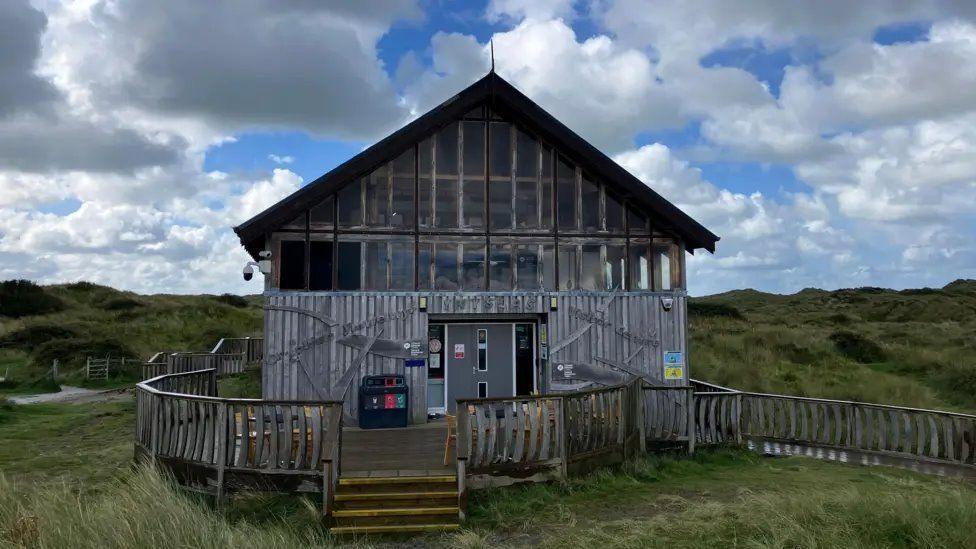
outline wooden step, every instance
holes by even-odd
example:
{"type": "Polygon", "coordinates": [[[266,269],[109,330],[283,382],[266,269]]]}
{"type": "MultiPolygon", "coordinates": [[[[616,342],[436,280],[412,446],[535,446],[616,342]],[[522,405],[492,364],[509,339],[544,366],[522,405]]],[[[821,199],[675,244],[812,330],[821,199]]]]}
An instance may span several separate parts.
{"type": "Polygon", "coordinates": [[[444,475],[440,476],[409,476],[387,477],[340,477],[339,482],[339,486],[354,486],[371,485],[394,484],[417,484],[440,483],[457,483],[457,477],[453,475],[444,475]]]}
{"type": "Polygon", "coordinates": [[[391,525],[351,526],[339,526],[330,528],[331,533],[337,535],[394,534],[431,532],[455,530],[459,528],[459,524],[455,523],[433,523],[431,524],[391,525]]]}
{"type": "Polygon", "coordinates": [[[457,498],[458,496],[456,489],[451,491],[415,491],[393,492],[337,492],[334,497],[335,501],[352,501],[375,500],[398,499],[415,499],[419,500],[431,498],[457,498]]]}
{"type": "Polygon", "coordinates": [[[459,511],[458,506],[446,506],[444,507],[419,507],[385,508],[345,509],[340,509],[333,512],[333,516],[337,518],[395,516],[411,515],[415,516],[426,515],[440,515],[449,514],[458,515],[459,511]]]}

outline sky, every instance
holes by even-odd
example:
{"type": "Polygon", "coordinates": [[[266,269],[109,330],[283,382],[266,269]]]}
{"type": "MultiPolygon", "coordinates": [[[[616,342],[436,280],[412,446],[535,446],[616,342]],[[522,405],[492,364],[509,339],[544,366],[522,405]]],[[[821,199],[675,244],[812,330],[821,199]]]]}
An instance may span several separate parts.
{"type": "Polygon", "coordinates": [[[701,250],[688,258],[689,291],[696,296],[744,287],[788,294],[806,287],[936,287],[958,278],[976,278],[976,3],[965,1],[841,0],[645,1],[489,0],[485,1],[389,0],[358,2],[299,0],[78,0],[6,0],[0,3],[0,279],[26,278],[46,283],[86,280],[144,293],[259,293],[262,284],[240,277],[247,257],[231,229],[479,79],[489,68],[489,40],[493,40],[497,73],[721,238],[714,255],[701,250]]]}

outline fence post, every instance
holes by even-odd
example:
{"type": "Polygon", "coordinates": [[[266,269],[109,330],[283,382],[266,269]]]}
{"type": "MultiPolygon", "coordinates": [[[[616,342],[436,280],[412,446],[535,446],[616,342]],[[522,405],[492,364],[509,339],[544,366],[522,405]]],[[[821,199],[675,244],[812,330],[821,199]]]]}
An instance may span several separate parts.
{"type": "Polygon", "coordinates": [[[637,395],[638,400],[636,407],[639,437],[639,449],[642,454],[646,453],[646,434],[647,430],[646,421],[646,392],[644,389],[644,380],[639,380],[637,395]]]}
{"type": "Polygon", "coordinates": [[[563,481],[568,480],[568,464],[567,439],[568,437],[566,423],[566,406],[564,397],[559,397],[559,413],[557,417],[556,433],[559,438],[559,452],[561,460],[561,476],[563,481]]]}
{"type": "MultiPolygon", "coordinates": [[[[225,475],[227,444],[227,433],[228,429],[227,422],[227,403],[218,403],[217,408],[218,445],[217,460],[217,502],[218,508],[222,508],[224,503],[225,493],[225,475]]],[[[242,451],[247,452],[246,447],[242,451]]]]}
{"type": "Polygon", "coordinates": [[[695,426],[694,393],[694,387],[689,385],[686,392],[687,394],[687,411],[688,415],[687,428],[688,434],[688,451],[689,455],[693,455],[695,450],[696,427],[695,426]]]}

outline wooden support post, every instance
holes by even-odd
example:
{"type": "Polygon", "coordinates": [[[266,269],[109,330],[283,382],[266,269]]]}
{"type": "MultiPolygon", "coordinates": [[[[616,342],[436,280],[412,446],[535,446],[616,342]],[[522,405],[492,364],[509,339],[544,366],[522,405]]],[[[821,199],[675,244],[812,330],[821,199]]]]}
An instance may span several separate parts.
{"type": "Polygon", "coordinates": [[[737,392],[735,396],[733,418],[735,432],[735,443],[737,446],[741,446],[743,441],[742,432],[742,394],[737,392]]]}
{"type": "Polygon", "coordinates": [[[638,390],[637,394],[638,400],[636,409],[638,417],[637,418],[639,429],[639,447],[641,454],[645,454],[647,450],[646,441],[647,428],[646,423],[646,393],[644,390],[644,382],[641,380],[638,385],[638,390]]]}
{"type": "Polygon", "coordinates": [[[225,403],[216,404],[217,412],[216,429],[218,429],[217,438],[217,496],[216,494],[218,508],[222,509],[224,504],[225,494],[225,474],[227,450],[228,418],[233,416],[228,416],[227,410],[228,405],[225,403]]]}
{"type": "Polygon", "coordinates": [[[457,469],[456,473],[457,477],[458,504],[459,514],[459,520],[463,521],[466,517],[467,491],[466,484],[466,465],[467,457],[459,455],[457,458],[457,469]]]}
{"type": "Polygon", "coordinates": [[[334,497],[333,490],[333,478],[334,464],[331,456],[322,460],[322,506],[323,518],[329,523],[332,517],[334,497]]]}
{"type": "Polygon", "coordinates": [[[688,420],[687,424],[688,450],[689,455],[693,455],[695,450],[695,441],[696,433],[695,422],[694,389],[693,387],[689,386],[686,391],[687,395],[687,406],[688,420]]]}
{"type": "Polygon", "coordinates": [[[559,405],[559,411],[556,420],[556,431],[555,435],[559,437],[557,442],[557,446],[561,463],[560,466],[560,472],[562,480],[565,481],[568,479],[568,461],[567,442],[568,436],[566,422],[566,403],[564,397],[559,397],[558,401],[559,405]]]}

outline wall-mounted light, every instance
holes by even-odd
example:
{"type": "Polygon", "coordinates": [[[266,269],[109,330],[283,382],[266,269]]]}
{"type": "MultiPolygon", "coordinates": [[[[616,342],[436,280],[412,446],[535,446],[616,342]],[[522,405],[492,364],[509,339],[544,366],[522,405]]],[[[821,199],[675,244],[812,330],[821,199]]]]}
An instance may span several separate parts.
{"type": "Polygon", "coordinates": [[[665,311],[671,311],[671,310],[673,306],[673,298],[669,297],[663,297],[661,301],[662,307],[665,311]]]}
{"type": "Polygon", "coordinates": [[[549,305],[550,311],[556,311],[558,308],[558,298],[553,296],[551,296],[549,305]]]}
{"type": "Polygon", "coordinates": [[[427,297],[425,296],[420,296],[418,304],[420,312],[421,311],[426,311],[427,309],[427,297]]]}

